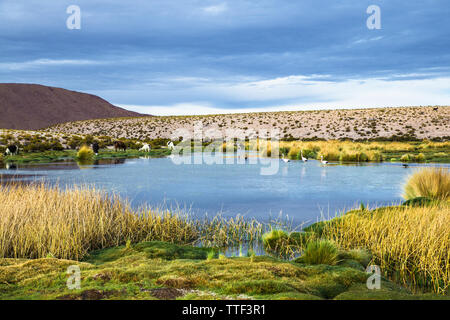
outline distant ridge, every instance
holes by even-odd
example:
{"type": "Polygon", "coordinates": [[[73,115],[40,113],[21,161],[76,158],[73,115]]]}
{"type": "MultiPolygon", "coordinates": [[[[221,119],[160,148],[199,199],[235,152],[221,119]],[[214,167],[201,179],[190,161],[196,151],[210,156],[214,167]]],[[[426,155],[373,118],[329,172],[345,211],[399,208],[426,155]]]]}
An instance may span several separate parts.
{"type": "Polygon", "coordinates": [[[60,123],[74,121],[107,118],[132,117],[149,116],[142,114],[130,111],[124,109],[113,105],[98,96],[59,88],[33,84],[0,83],[0,128],[11,129],[36,130],[60,123]]]}

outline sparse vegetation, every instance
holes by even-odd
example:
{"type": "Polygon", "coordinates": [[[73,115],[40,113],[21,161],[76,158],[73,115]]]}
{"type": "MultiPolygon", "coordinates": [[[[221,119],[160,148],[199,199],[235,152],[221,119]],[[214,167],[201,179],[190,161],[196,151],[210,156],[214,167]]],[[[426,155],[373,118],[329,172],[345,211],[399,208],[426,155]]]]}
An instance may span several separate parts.
{"type": "Polygon", "coordinates": [[[179,116],[103,119],[64,123],[45,129],[49,132],[63,132],[77,134],[90,134],[95,136],[108,135],[115,139],[124,138],[140,140],[160,138],[170,139],[175,128],[192,129],[195,122],[202,121],[205,130],[216,129],[223,134],[229,128],[244,130],[249,129],[259,130],[263,129],[278,128],[283,139],[289,140],[348,139],[356,141],[378,140],[391,141],[413,141],[427,139],[448,139],[450,135],[449,117],[450,107],[440,107],[438,112],[434,111],[432,106],[427,107],[412,107],[334,110],[328,110],[276,112],[195,116],[179,116]]]}

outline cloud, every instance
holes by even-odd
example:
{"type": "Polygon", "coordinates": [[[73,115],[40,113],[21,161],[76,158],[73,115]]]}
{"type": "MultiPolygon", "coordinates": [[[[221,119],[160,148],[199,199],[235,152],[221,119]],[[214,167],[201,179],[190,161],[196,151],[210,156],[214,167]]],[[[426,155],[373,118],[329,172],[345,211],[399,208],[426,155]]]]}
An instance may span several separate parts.
{"type": "Polygon", "coordinates": [[[104,64],[104,62],[97,61],[91,60],[83,60],[63,59],[59,60],[49,59],[37,59],[37,60],[18,62],[0,62],[0,68],[11,70],[24,70],[39,67],[43,68],[48,67],[57,66],[61,67],[62,66],[78,66],[95,65],[104,64]]]}
{"type": "Polygon", "coordinates": [[[384,38],[384,36],[379,36],[370,38],[363,39],[359,39],[353,42],[353,44],[358,44],[365,43],[373,41],[378,41],[384,38]]]}
{"type": "Polygon", "coordinates": [[[211,95],[216,97],[216,101],[227,102],[235,102],[239,107],[225,107],[206,102],[184,102],[168,105],[121,105],[122,107],[139,112],[157,115],[181,115],[276,111],[287,111],[321,109],[390,107],[397,106],[440,105],[447,105],[450,100],[450,77],[429,79],[390,80],[373,78],[367,79],[354,79],[343,81],[320,81],[304,76],[290,76],[288,77],[248,82],[237,84],[214,84],[210,86],[202,85],[200,91],[207,92],[211,95]],[[244,107],[256,101],[260,103],[255,107],[244,107]],[[280,103],[272,103],[276,100],[280,103]]]}
{"type": "Polygon", "coordinates": [[[68,30],[65,23],[67,18],[66,8],[73,3],[69,0],[28,0],[26,5],[14,0],[0,0],[0,82],[32,82],[99,94],[104,98],[117,104],[139,106],[158,106],[170,111],[187,105],[200,106],[199,112],[205,112],[207,108],[227,110],[299,106],[354,104],[398,103],[404,105],[414,103],[430,104],[448,99],[448,89],[437,92],[435,87],[427,85],[435,78],[439,82],[450,77],[450,43],[442,40],[450,38],[450,21],[447,17],[448,0],[408,1],[400,4],[399,0],[388,1],[381,4],[383,30],[368,30],[366,25],[368,1],[306,0],[302,1],[280,0],[185,0],[133,0],[133,7],[124,1],[110,0],[107,5],[88,0],[77,0],[82,12],[82,30],[68,30]],[[417,80],[415,90],[409,94],[403,84],[417,80]],[[385,88],[391,97],[382,92],[385,88]]]}
{"type": "Polygon", "coordinates": [[[202,8],[202,12],[209,15],[218,15],[223,13],[228,10],[228,6],[227,3],[219,3],[221,4],[206,7],[202,8]]]}

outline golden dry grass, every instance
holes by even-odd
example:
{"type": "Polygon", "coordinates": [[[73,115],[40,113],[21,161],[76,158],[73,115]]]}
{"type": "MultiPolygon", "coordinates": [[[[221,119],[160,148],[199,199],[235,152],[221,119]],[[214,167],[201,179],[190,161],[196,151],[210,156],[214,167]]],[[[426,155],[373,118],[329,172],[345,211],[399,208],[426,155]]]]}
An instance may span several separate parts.
{"type": "Polygon", "coordinates": [[[402,283],[414,289],[426,289],[430,288],[437,293],[447,293],[450,285],[450,209],[447,203],[430,207],[395,207],[375,210],[371,212],[348,214],[339,219],[335,219],[332,223],[327,223],[324,232],[325,237],[333,240],[341,247],[346,249],[363,248],[369,249],[374,256],[374,263],[379,265],[383,273],[392,279],[402,283]]]}
{"type": "MultiPolygon", "coordinates": [[[[326,141],[280,141],[279,147],[288,149],[289,155],[292,159],[297,157],[299,151],[302,149],[305,155],[319,159],[322,155],[326,160],[333,161],[357,161],[355,162],[372,161],[378,162],[384,160],[382,153],[391,152],[407,152],[430,151],[440,148],[445,148],[450,149],[450,142],[433,142],[426,140],[416,145],[406,142],[359,142],[332,140],[326,141]]],[[[422,153],[422,158],[424,157],[422,153]]]]}
{"type": "Polygon", "coordinates": [[[92,250],[120,245],[128,241],[133,242],[156,240],[174,243],[188,243],[199,241],[213,245],[225,245],[238,241],[258,239],[263,226],[255,221],[246,221],[241,217],[226,219],[217,216],[212,219],[194,220],[185,215],[174,213],[167,210],[154,210],[146,208],[132,210],[127,203],[114,196],[109,196],[103,192],[88,187],[75,187],[65,190],[43,184],[36,185],[0,185],[0,202],[2,206],[0,217],[0,257],[21,258],[39,258],[49,256],[60,258],[79,260],[92,250]]]}
{"type": "Polygon", "coordinates": [[[404,189],[404,193],[403,197],[406,199],[412,199],[418,197],[425,197],[438,200],[447,200],[450,196],[450,171],[446,168],[426,168],[416,172],[409,177],[404,189]]]}

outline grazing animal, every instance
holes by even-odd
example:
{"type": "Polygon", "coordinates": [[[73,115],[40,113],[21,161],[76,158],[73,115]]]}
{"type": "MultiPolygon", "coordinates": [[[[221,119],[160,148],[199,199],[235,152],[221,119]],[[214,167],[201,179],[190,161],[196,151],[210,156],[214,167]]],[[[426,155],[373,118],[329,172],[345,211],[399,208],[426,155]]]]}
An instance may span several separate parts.
{"type": "Polygon", "coordinates": [[[433,109],[434,111],[438,111],[438,107],[434,107],[433,109]]]}
{"type": "Polygon", "coordinates": [[[16,170],[17,168],[16,164],[6,163],[5,167],[6,167],[7,170],[16,170]]]}
{"type": "Polygon", "coordinates": [[[169,141],[167,144],[168,148],[172,150],[173,150],[175,146],[174,145],[172,141],[169,141]]]}
{"type": "Polygon", "coordinates": [[[121,141],[115,141],[114,144],[115,151],[117,152],[117,150],[121,150],[126,151],[127,147],[125,143],[121,141]]]}
{"type": "Polygon", "coordinates": [[[5,156],[10,155],[17,155],[19,150],[19,148],[15,145],[9,145],[6,149],[5,153],[4,154],[5,156]]]}
{"type": "Polygon", "coordinates": [[[328,161],[324,160],[323,161],[323,156],[321,156],[321,163],[324,164],[328,164],[328,161]]]}
{"type": "Polygon", "coordinates": [[[92,145],[92,148],[96,156],[97,154],[98,156],[99,148],[99,144],[96,142],[95,141],[92,145]]]}
{"type": "Polygon", "coordinates": [[[139,150],[139,151],[150,152],[151,148],[148,144],[144,144],[139,150]]]}
{"type": "Polygon", "coordinates": [[[303,162],[307,162],[309,160],[303,156],[303,150],[301,150],[301,159],[303,162]]]}

